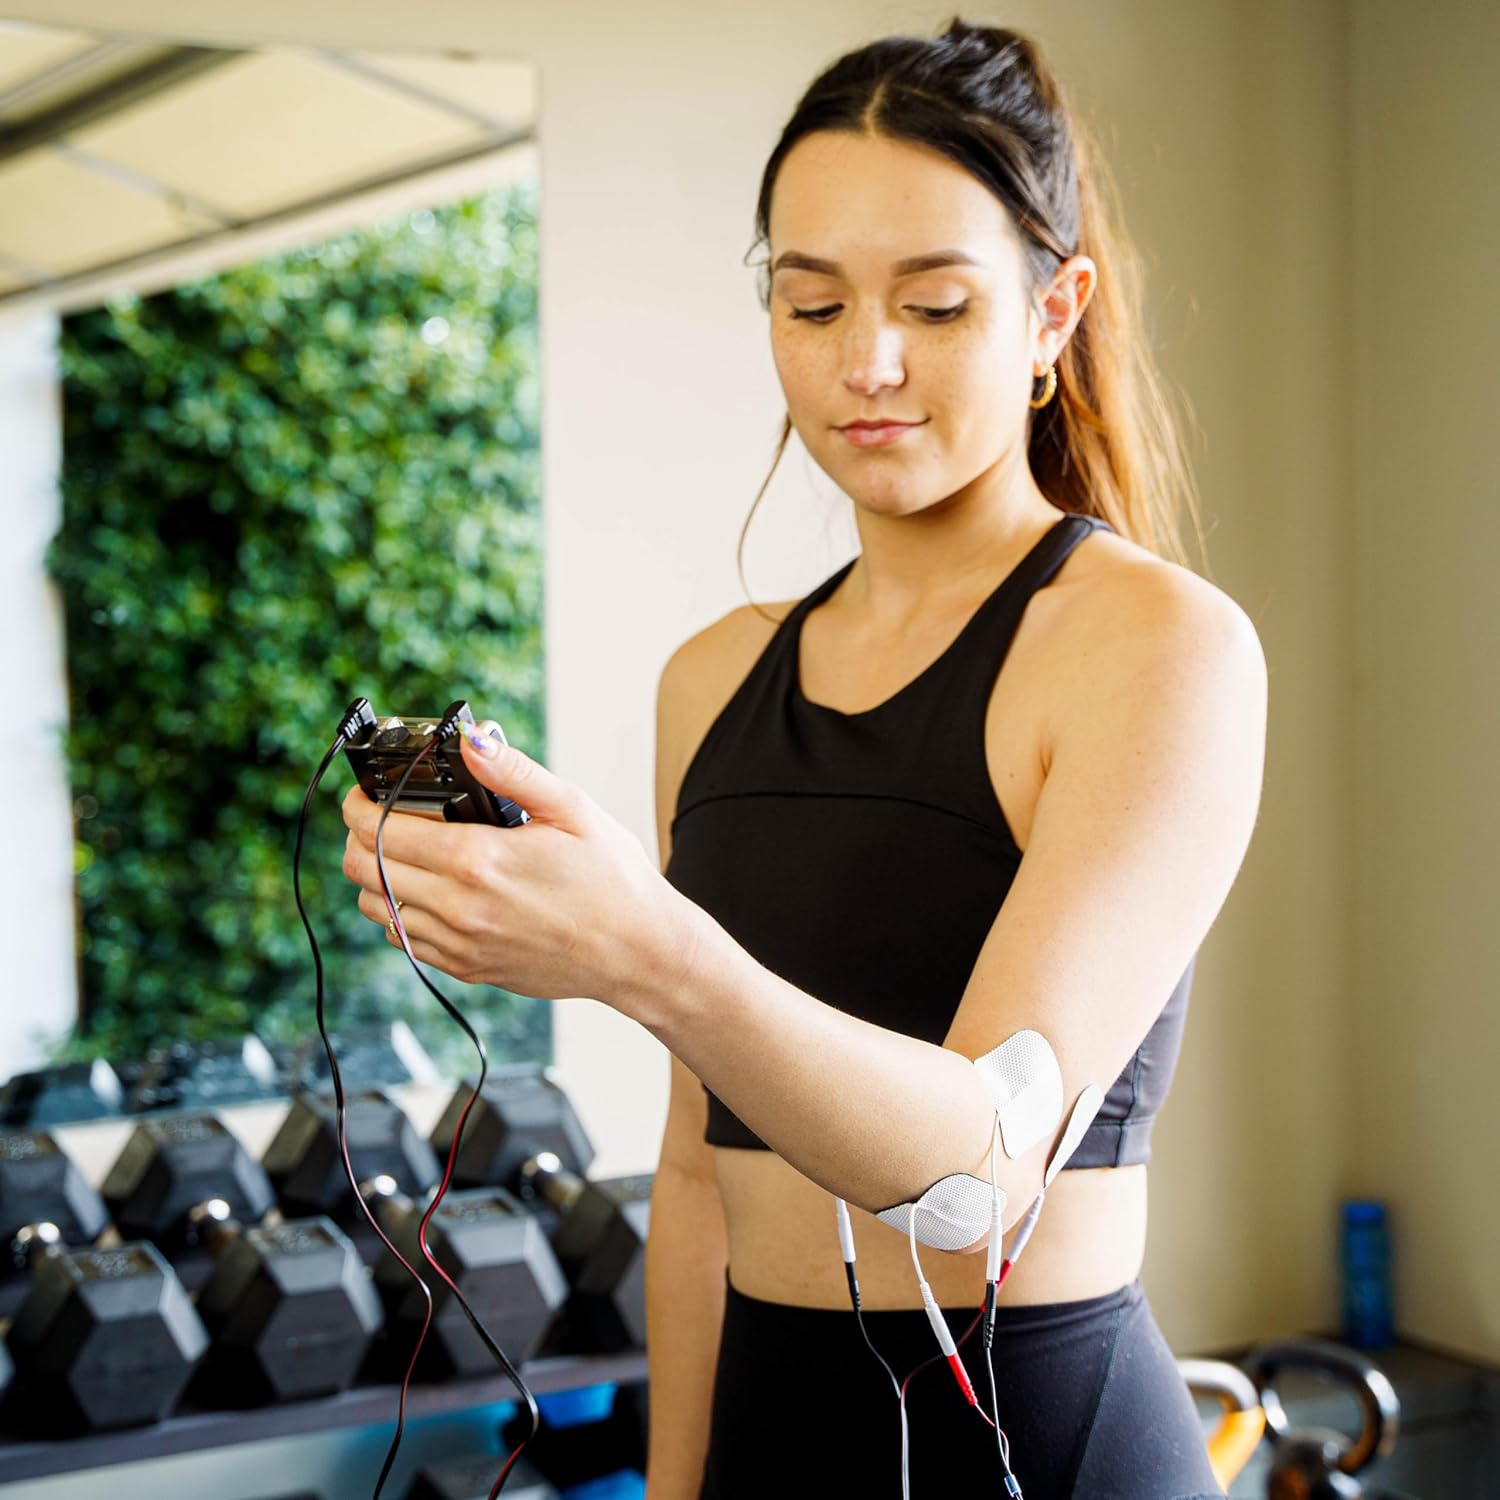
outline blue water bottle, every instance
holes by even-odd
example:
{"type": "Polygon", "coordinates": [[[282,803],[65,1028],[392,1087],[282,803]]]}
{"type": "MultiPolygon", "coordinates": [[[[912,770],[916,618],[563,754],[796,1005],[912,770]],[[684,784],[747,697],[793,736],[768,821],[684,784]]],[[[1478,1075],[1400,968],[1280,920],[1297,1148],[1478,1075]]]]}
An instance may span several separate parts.
{"type": "Polygon", "coordinates": [[[1390,1239],[1385,1204],[1379,1200],[1349,1199],[1342,1204],[1341,1254],[1342,1276],[1342,1340],[1357,1349],[1383,1349],[1394,1343],[1391,1285],[1390,1239]]]}

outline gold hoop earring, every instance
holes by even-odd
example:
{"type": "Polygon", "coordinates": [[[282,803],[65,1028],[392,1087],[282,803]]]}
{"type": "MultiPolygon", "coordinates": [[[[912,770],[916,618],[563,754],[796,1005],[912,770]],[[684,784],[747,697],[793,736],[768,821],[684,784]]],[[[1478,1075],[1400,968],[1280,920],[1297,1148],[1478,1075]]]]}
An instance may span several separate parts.
{"type": "Polygon", "coordinates": [[[1033,409],[1039,409],[1046,406],[1054,396],[1057,388],[1056,364],[1048,366],[1045,377],[1046,383],[1040,400],[1034,399],[1029,400],[1028,405],[1033,409]]]}

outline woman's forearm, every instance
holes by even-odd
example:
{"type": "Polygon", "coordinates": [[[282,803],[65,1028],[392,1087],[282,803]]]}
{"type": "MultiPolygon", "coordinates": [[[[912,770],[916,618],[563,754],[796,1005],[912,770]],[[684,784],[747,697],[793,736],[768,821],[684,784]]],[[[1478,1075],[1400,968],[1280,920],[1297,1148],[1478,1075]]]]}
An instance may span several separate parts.
{"type": "MultiPolygon", "coordinates": [[[[918,1198],[933,1182],[958,1170],[987,1178],[995,1109],[971,1060],[955,1051],[865,1022],[807,994],[757,962],[709,914],[682,898],[681,964],[658,969],[610,999],[612,1004],[641,1023],[681,1059],[728,1108],[791,1166],[838,1197],[872,1212],[918,1198]]],[[[1011,1221],[1040,1184],[1041,1165],[1033,1153],[1018,1163],[1000,1155],[996,1178],[1011,1200],[1011,1221]]]]}

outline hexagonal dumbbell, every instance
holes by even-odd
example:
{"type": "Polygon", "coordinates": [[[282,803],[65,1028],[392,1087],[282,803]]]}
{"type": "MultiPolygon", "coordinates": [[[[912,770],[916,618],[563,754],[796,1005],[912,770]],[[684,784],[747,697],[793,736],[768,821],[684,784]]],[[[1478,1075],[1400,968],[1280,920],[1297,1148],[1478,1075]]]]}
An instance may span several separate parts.
{"type": "Polygon", "coordinates": [[[259,1222],[276,1200],[268,1175],[223,1123],[209,1114],[190,1114],[142,1120],[134,1129],[101,1185],[101,1194],[119,1231],[124,1238],[146,1238],[168,1249],[180,1249],[192,1239],[192,1212],[211,1200],[224,1200],[237,1221],[259,1222]]]}
{"type": "MultiPolygon", "coordinates": [[[[505,1189],[487,1188],[446,1194],[429,1221],[425,1239],[433,1257],[460,1290],[479,1321],[514,1365],[535,1353],[568,1293],[567,1281],[540,1224],[505,1189]]],[[[426,1204],[399,1193],[391,1178],[376,1178],[365,1186],[381,1223],[400,1255],[423,1276],[433,1294],[433,1319],[416,1368],[426,1379],[476,1375],[497,1369],[496,1361],[469,1321],[452,1289],[425,1262],[417,1238],[426,1204]]],[[[425,1299],[400,1262],[388,1251],[377,1260],[374,1274],[394,1337],[386,1354],[403,1366],[425,1314],[425,1299]]]]}
{"type": "MultiPolygon", "coordinates": [[[[332,1098],[299,1093],[261,1160],[287,1213],[327,1214],[347,1227],[360,1216],[357,1197],[346,1172],[338,1141],[335,1106],[332,1098]]],[[[400,1193],[419,1196],[439,1181],[438,1159],[393,1098],[381,1090],[368,1090],[348,1096],[346,1114],[348,1154],[357,1183],[389,1176],[400,1193]]]]}
{"type": "Polygon", "coordinates": [[[566,1170],[551,1152],[541,1152],[524,1162],[518,1173],[517,1192],[522,1201],[544,1200],[558,1217],[551,1242],[572,1289],[565,1322],[550,1348],[580,1352],[645,1347],[645,1250],[654,1177],[649,1174],[592,1182],[566,1170]]]}
{"type": "Polygon", "coordinates": [[[142,1235],[175,1250],[208,1249],[214,1262],[198,1292],[197,1309],[214,1342],[195,1381],[194,1394],[215,1404],[243,1405],[336,1393],[351,1385],[382,1321],[378,1299],[353,1244],[326,1215],[288,1223],[270,1214],[274,1197],[269,1177],[228,1129],[212,1116],[190,1115],[147,1120],[138,1125],[104,1181],[103,1194],[122,1233],[142,1235]]]}
{"type": "MultiPolygon", "coordinates": [[[[527,1064],[497,1070],[488,1079],[468,1115],[455,1165],[454,1180],[458,1186],[511,1185],[525,1160],[540,1151],[552,1151],[567,1170],[583,1177],[596,1156],[594,1147],[563,1089],[549,1068],[527,1064]]],[[[428,1140],[440,1158],[445,1161],[462,1112],[474,1091],[472,1082],[456,1089],[428,1140]]]]}
{"type": "Polygon", "coordinates": [[[354,1245],[328,1216],[263,1224],[246,1230],[233,1221],[224,1200],[214,1200],[195,1211],[201,1239],[214,1253],[214,1267],[197,1298],[196,1307],[213,1341],[194,1382],[194,1394],[215,1405],[245,1405],[294,1400],[340,1392],[352,1386],[383,1320],[379,1299],[354,1245]]]}
{"type": "Polygon", "coordinates": [[[0,1133],[0,1252],[0,1277],[26,1270],[33,1246],[64,1245],[81,1248],[90,1245],[107,1228],[108,1216],[104,1201],[50,1134],[42,1131],[4,1131],[0,1133]]]}
{"type": "Polygon", "coordinates": [[[17,1372],[15,1395],[21,1399],[29,1425],[40,1430],[63,1428],[110,1429],[159,1421],[173,1409],[210,1340],[183,1286],[158,1249],[147,1241],[106,1249],[64,1250],[51,1246],[34,1258],[30,1287],[6,1338],[17,1372]]]}
{"type": "MultiPolygon", "coordinates": [[[[584,1176],[596,1153],[569,1099],[548,1068],[524,1065],[495,1073],[469,1112],[455,1165],[455,1181],[505,1186],[539,1210],[574,1293],[544,1352],[610,1351],[645,1345],[644,1252],[652,1178],[648,1175],[595,1183],[584,1176]]],[[[447,1153],[462,1110],[474,1091],[471,1083],[456,1090],[429,1140],[439,1154],[447,1153]]]]}

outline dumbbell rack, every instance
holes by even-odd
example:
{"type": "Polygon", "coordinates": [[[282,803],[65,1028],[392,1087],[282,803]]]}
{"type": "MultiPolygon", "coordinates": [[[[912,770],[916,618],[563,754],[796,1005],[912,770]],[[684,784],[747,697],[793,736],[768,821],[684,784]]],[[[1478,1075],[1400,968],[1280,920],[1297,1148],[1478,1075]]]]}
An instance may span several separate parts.
{"type": "MultiPolygon", "coordinates": [[[[44,1477],[313,1432],[394,1423],[399,1389],[393,1384],[358,1386],[337,1396],[245,1410],[184,1410],[161,1422],[146,1427],[45,1441],[10,1442],[0,1433],[0,1483],[44,1477]]],[[[606,1382],[628,1384],[646,1379],[646,1352],[637,1349],[617,1354],[545,1357],[523,1363],[519,1372],[534,1394],[545,1394],[606,1382]]],[[[409,1421],[517,1399],[515,1385],[501,1373],[492,1377],[412,1385],[406,1406],[409,1421]]]]}
{"type": "MultiPolygon", "coordinates": [[[[400,1390],[394,1382],[361,1383],[336,1396],[246,1408],[205,1408],[185,1401],[172,1416],[150,1425],[36,1441],[0,1424],[0,1497],[15,1483],[104,1469],[254,1443],[358,1429],[393,1429],[400,1390]]],[[[605,1383],[643,1383],[648,1375],[644,1349],[609,1354],[546,1352],[519,1364],[520,1374],[534,1394],[545,1395],[605,1383]]],[[[517,1400],[516,1385],[498,1370],[478,1378],[412,1381],[405,1408],[408,1422],[450,1417],[517,1400]]],[[[74,1156],[90,1155],[91,1175],[96,1181],[124,1141],[130,1120],[108,1119],[58,1129],[58,1135],[73,1134],[74,1156]],[[105,1143],[88,1154],[86,1136],[96,1134],[105,1143]]],[[[276,1099],[221,1112],[223,1118],[251,1140],[253,1154],[259,1156],[285,1113],[285,1100],[276,1099]]],[[[451,1082],[394,1089],[404,1107],[415,1110],[424,1129],[433,1124],[453,1093],[451,1082]]],[[[202,1250],[173,1254],[173,1267],[189,1292],[199,1291],[213,1264],[213,1257],[202,1250]]],[[[0,1284],[0,1321],[13,1317],[24,1295],[24,1283],[0,1284]]],[[[373,1263],[379,1243],[357,1222],[350,1232],[367,1263],[373,1263]]],[[[565,1326],[553,1350],[570,1348],[565,1326]]]]}

